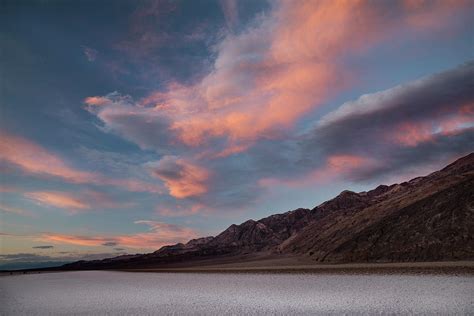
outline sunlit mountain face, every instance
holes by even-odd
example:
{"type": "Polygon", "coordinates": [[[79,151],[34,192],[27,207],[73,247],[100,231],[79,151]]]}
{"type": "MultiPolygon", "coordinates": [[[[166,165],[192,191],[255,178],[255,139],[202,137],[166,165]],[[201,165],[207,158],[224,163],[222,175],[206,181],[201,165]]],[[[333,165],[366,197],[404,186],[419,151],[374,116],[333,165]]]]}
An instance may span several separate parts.
{"type": "Polygon", "coordinates": [[[435,171],[474,150],[474,73],[473,22],[474,6],[472,1],[232,1],[3,1],[0,10],[1,71],[0,92],[0,269],[52,265],[84,259],[94,259],[154,251],[163,246],[218,233],[230,225],[302,207],[310,208],[339,194],[343,190],[366,191],[380,184],[400,182],[435,171]]]}

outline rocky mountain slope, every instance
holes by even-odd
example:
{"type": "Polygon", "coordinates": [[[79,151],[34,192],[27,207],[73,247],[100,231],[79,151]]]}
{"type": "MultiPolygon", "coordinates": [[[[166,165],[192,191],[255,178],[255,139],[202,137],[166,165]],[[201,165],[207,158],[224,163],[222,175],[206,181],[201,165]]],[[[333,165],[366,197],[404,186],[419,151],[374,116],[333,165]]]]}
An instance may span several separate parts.
{"type": "Polygon", "coordinates": [[[207,237],[192,240],[185,244],[179,244],[163,247],[153,253],[85,262],[81,261],[63,266],[66,269],[136,268],[164,266],[181,262],[191,263],[196,261],[229,258],[236,261],[248,255],[285,256],[303,256],[322,263],[379,262],[466,260],[474,260],[474,152],[443,168],[425,177],[419,177],[403,183],[389,186],[382,185],[371,191],[357,193],[349,191],[344,191],[334,198],[312,209],[298,209],[286,213],[273,215],[259,220],[249,220],[239,225],[232,225],[216,237],[207,237]]]}

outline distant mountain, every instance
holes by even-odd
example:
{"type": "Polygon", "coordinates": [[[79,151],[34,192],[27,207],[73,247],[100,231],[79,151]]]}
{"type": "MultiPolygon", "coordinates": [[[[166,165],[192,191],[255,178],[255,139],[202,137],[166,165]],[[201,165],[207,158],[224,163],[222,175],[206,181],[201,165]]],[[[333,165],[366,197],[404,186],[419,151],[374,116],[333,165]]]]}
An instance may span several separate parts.
{"type": "Polygon", "coordinates": [[[63,269],[149,268],[187,263],[191,265],[195,262],[231,260],[242,260],[248,257],[257,258],[261,256],[270,257],[299,256],[323,263],[382,262],[469,260],[474,259],[474,152],[440,170],[424,177],[419,177],[403,183],[388,186],[382,185],[370,191],[357,193],[349,191],[344,191],[334,198],[312,209],[298,209],[281,214],[277,214],[258,220],[249,220],[239,225],[232,225],[217,236],[194,239],[185,244],[170,245],[148,254],[127,256],[91,261],[81,261],[64,265],[63,269]]]}
{"type": "Polygon", "coordinates": [[[47,261],[43,262],[27,261],[17,261],[19,262],[4,263],[0,264],[0,271],[20,270],[31,269],[40,269],[45,268],[56,267],[72,262],[70,261],[47,261]]]}

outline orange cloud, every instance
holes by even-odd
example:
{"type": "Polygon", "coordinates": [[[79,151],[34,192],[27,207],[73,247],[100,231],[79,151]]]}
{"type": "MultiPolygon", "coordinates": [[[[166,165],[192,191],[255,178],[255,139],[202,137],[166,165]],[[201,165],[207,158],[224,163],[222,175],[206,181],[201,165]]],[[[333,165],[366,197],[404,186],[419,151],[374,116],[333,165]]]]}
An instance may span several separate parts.
{"type": "Polygon", "coordinates": [[[70,244],[82,246],[99,246],[103,243],[110,240],[102,237],[77,236],[62,234],[45,234],[41,236],[40,240],[55,242],[61,244],[70,244]]]}
{"type": "Polygon", "coordinates": [[[62,244],[70,244],[84,246],[102,246],[104,243],[111,242],[117,243],[117,245],[134,248],[151,249],[158,249],[163,246],[180,242],[186,242],[199,236],[193,229],[165,223],[161,222],[141,220],[134,223],[139,224],[144,224],[150,227],[149,231],[142,233],[105,237],[107,236],[81,236],[62,234],[55,234],[53,233],[43,234],[40,239],[45,241],[62,244]]]}
{"type": "Polygon", "coordinates": [[[157,163],[149,165],[152,167],[152,173],[157,177],[163,181],[168,189],[171,196],[181,199],[201,195],[207,192],[208,190],[207,184],[210,177],[210,172],[206,169],[191,162],[190,161],[172,156],[165,156],[157,163]]]}
{"type": "Polygon", "coordinates": [[[0,130],[0,160],[19,167],[24,172],[37,175],[45,175],[60,178],[68,182],[81,184],[88,183],[99,185],[110,185],[120,187],[130,191],[159,193],[163,190],[156,185],[132,179],[114,179],[106,177],[101,174],[77,170],[69,165],[57,155],[34,143],[21,137],[15,136],[0,130]]]}
{"type": "Polygon", "coordinates": [[[104,97],[98,96],[94,96],[92,97],[88,97],[83,101],[88,105],[95,106],[99,106],[107,104],[111,101],[110,100],[104,97]]]}

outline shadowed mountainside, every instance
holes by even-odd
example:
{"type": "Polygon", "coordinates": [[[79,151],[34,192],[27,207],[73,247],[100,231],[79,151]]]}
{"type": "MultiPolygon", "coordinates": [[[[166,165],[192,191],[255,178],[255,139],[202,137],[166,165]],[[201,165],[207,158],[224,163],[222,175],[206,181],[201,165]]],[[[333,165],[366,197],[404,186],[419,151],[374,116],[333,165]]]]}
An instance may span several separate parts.
{"type": "Polygon", "coordinates": [[[319,263],[390,262],[408,262],[474,260],[474,152],[427,176],[388,186],[382,185],[371,191],[359,193],[344,191],[334,198],[310,210],[302,208],[257,220],[249,220],[239,225],[232,225],[215,237],[206,237],[192,240],[187,243],[165,246],[150,254],[132,255],[93,261],[80,261],[62,266],[62,269],[100,269],[165,267],[183,263],[191,266],[207,260],[212,263],[245,260],[249,258],[275,258],[289,256],[301,257],[319,263]]]}

